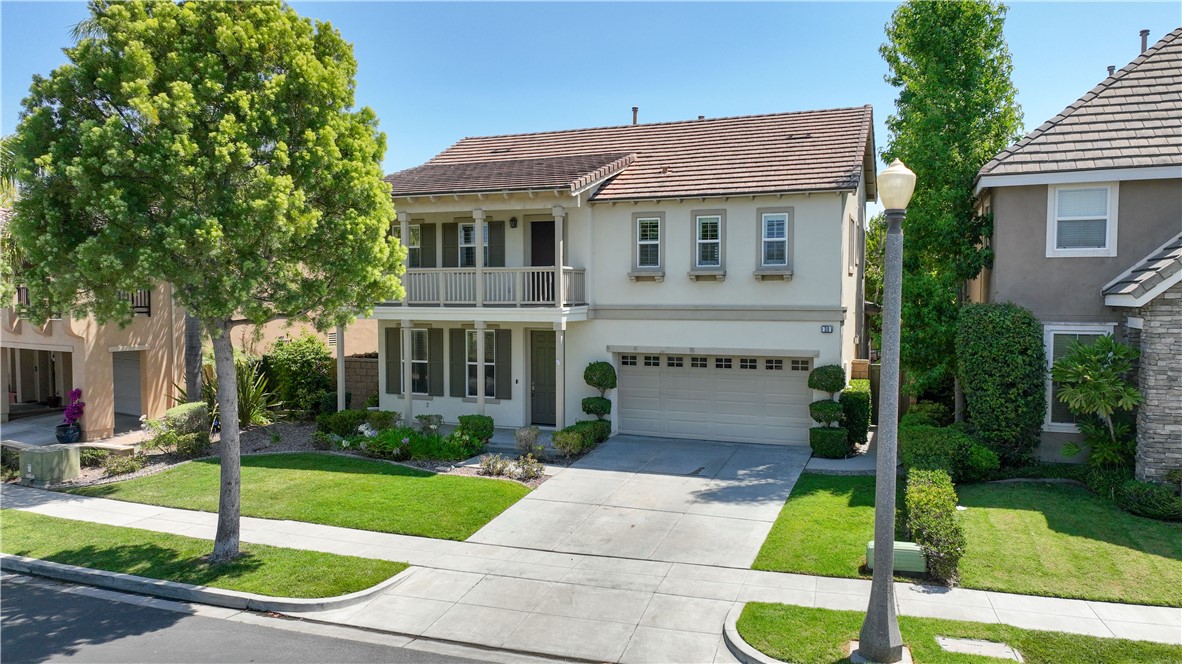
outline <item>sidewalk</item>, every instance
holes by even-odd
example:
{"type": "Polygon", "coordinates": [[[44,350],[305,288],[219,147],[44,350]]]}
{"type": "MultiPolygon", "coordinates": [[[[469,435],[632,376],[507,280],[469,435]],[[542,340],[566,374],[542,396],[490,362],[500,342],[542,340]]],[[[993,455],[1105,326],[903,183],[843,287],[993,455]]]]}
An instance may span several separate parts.
{"type": "MultiPolygon", "coordinates": [[[[724,619],[735,602],[762,601],[863,611],[869,596],[870,581],[785,574],[727,567],[628,559],[419,538],[295,522],[242,518],[242,541],[408,562],[416,567],[407,580],[366,603],[334,611],[293,613],[297,617],[399,633],[523,651],[609,662],[673,661],[686,662],[734,661],[721,640],[724,619]]],[[[899,583],[897,587],[899,614],[1009,624],[1028,629],[1061,631],[1099,636],[1182,643],[1182,609],[1069,600],[899,583]]],[[[17,486],[4,486],[2,506],[55,516],[212,539],[217,517],[213,514],[68,495],[17,486]]]]}

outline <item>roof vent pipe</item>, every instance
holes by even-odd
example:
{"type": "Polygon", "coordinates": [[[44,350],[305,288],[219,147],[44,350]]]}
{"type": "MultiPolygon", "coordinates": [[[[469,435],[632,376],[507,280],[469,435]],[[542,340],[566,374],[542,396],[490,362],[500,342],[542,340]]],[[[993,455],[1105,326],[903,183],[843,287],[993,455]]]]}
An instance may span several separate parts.
{"type": "Polygon", "coordinates": [[[703,115],[699,115],[698,118],[698,120],[704,120],[705,118],[705,116],[703,115]]]}
{"type": "Polygon", "coordinates": [[[1148,46],[1148,38],[1150,31],[1147,29],[1140,30],[1141,44],[1141,52],[1143,53],[1147,50],[1148,46]]]}
{"type": "Polygon", "coordinates": [[[634,125],[638,124],[638,113],[639,107],[633,105],[632,110],[632,124],[634,125]]]}
{"type": "Polygon", "coordinates": [[[1108,76],[1110,77],[1114,75],[1115,67],[1114,65],[1108,65],[1107,68],[1108,76]]]}

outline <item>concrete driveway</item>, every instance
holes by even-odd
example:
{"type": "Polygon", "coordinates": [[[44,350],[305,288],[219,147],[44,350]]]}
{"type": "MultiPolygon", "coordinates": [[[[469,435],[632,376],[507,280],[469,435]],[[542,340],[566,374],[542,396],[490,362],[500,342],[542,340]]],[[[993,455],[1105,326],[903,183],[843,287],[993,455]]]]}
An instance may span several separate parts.
{"type": "Polygon", "coordinates": [[[622,435],[614,437],[582,459],[557,474],[468,539],[473,542],[550,551],[660,561],[749,568],[810,455],[808,447],[760,445],[664,439],[622,435]]]}
{"type": "Polygon", "coordinates": [[[60,412],[16,419],[0,425],[0,439],[35,446],[57,444],[55,430],[56,426],[63,423],[63,415],[60,412]]]}

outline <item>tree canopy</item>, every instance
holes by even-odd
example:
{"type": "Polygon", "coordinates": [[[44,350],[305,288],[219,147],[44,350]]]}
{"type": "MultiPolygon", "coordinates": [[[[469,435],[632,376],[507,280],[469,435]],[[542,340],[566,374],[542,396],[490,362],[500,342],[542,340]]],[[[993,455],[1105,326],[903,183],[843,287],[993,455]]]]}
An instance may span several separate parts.
{"type": "Polygon", "coordinates": [[[993,156],[1022,136],[1022,118],[1011,77],[1012,63],[1003,32],[1006,6],[993,2],[972,0],[941,2],[907,2],[897,8],[886,28],[887,40],[879,49],[890,70],[885,80],[899,90],[894,113],[886,119],[889,135],[884,160],[902,159],[918,178],[905,225],[902,359],[911,376],[923,386],[933,385],[952,373],[957,312],[964,284],[993,263],[988,241],[992,231],[992,219],[978,213],[972,184],[978,171],[993,156]]]}

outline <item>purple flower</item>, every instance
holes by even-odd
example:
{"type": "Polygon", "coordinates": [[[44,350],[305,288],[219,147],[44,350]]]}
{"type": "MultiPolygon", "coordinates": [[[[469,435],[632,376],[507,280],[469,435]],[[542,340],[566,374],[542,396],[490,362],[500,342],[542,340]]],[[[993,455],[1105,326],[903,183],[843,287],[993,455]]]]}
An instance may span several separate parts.
{"type": "Polygon", "coordinates": [[[80,388],[75,388],[68,393],[69,402],[64,411],[64,424],[70,426],[75,425],[84,413],[85,403],[80,400],[82,392],[80,388]]]}

